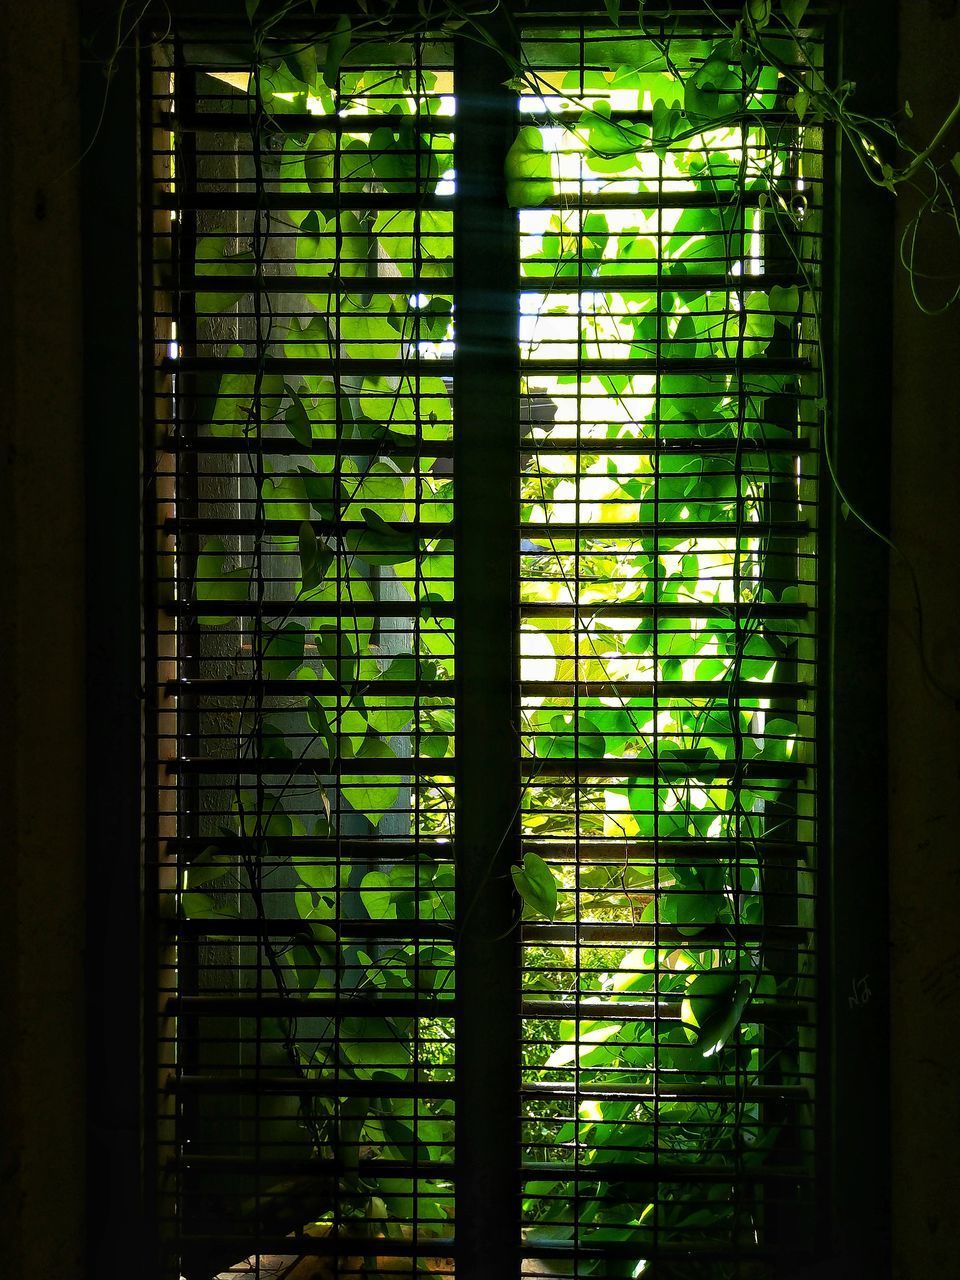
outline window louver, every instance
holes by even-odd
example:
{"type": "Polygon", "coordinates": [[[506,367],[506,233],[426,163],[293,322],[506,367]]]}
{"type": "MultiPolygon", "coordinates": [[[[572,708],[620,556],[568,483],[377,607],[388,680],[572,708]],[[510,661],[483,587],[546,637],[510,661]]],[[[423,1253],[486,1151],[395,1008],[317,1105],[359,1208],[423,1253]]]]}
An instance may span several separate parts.
{"type": "Polygon", "coordinates": [[[249,34],[217,20],[182,22],[156,47],[146,87],[153,165],[146,316],[158,353],[147,406],[148,660],[151,670],[148,910],[157,940],[155,1187],[165,1275],[383,1276],[772,1277],[811,1247],[814,1217],[817,517],[822,166],[818,130],[797,124],[788,40],[769,66],[738,62],[724,29],[693,10],[639,33],[571,12],[489,23],[489,44],[430,30],[358,41],[331,75],[328,41],[292,19],[252,57],[249,34]]]}

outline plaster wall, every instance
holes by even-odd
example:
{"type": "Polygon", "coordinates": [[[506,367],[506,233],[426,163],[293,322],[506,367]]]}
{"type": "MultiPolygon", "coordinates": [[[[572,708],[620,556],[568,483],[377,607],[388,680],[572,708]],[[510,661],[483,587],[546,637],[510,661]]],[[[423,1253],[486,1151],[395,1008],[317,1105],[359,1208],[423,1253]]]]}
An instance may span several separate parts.
{"type": "MultiPolygon", "coordinates": [[[[957,713],[960,687],[960,305],[942,317],[925,317],[912,302],[907,275],[898,269],[895,299],[891,492],[892,536],[916,570],[923,608],[923,645],[927,664],[946,693],[936,691],[924,674],[919,652],[920,635],[910,576],[901,562],[892,564],[889,646],[889,714],[892,1152],[894,1280],[925,1280],[957,1274],[956,1223],[960,1194],[960,1091],[956,1080],[960,1055],[960,720],[957,713]]],[[[960,13],[954,0],[902,0],[900,28],[900,100],[908,99],[915,115],[904,123],[913,139],[931,138],[960,95],[960,13]]],[[[920,270],[958,274],[960,259],[956,238],[931,223],[921,236],[920,270]]],[[[908,195],[897,210],[901,232],[917,205],[908,195]]],[[[943,282],[920,282],[924,298],[943,299],[943,282]]],[[[955,127],[940,154],[948,156],[960,149],[960,127],[955,127]]]]}
{"type": "MultiPolygon", "coordinates": [[[[0,871],[3,888],[0,936],[0,1238],[9,1275],[84,1275],[84,852],[83,467],[81,419],[81,341],[76,159],[80,151],[76,9],[71,0],[16,5],[7,0],[0,25],[0,152],[4,339],[0,346],[3,391],[0,508],[3,513],[0,699],[4,720],[0,743],[0,871]]],[[[894,1280],[922,1280],[956,1273],[954,1226],[960,1195],[960,1093],[955,1082],[960,1050],[960,871],[957,836],[960,748],[955,694],[960,694],[960,406],[956,384],[960,362],[960,307],[945,320],[925,317],[914,307],[904,274],[898,274],[895,310],[894,419],[891,498],[893,537],[917,570],[923,604],[925,661],[951,697],[934,691],[922,668],[910,577],[899,563],[891,572],[890,673],[891,1028],[894,1280]]],[[[901,93],[913,106],[912,137],[929,137],[955,101],[960,83],[960,16],[953,0],[904,0],[901,6],[901,93]]],[[[923,265],[937,267],[937,233],[932,228],[923,265]]],[[[956,245],[942,239],[942,253],[957,271],[956,245]]]]}
{"type": "Polygon", "coordinates": [[[9,2],[0,18],[0,232],[2,284],[0,503],[4,530],[0,543],[0,717],[0,1191],[0,1235],[5,1275],[79,1277],[83,1274],[84,1224],[83,1190],[85,1082],[83,951],[84,899],[84,558],[80,295],[77,159],[80,151],[77,20],[72,0],[22,4],[9,2]]]}

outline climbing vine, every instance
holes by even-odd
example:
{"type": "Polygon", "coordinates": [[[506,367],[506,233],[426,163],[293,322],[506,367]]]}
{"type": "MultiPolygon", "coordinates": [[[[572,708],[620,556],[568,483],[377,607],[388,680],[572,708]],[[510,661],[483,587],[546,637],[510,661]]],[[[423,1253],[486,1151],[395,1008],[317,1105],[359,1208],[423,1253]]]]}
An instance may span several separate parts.
{"type": "MultiPolygon", "coordinates": [[[[452,441],[456,430],[446,369],[454,349],[453,214],[436,196],[454,191],[455,84],[436,47],[449,38],[497,45],[521,121],[506,160],[507,201],[518,211],[521,395],[529,417],[520,446],[521,699],[516,734],[525,769],[519,819],[528,849],[513,870],[523,961],[524,1159],[524,1232],[528,1251],[612,1245],[604,1276],[657,1275],[656,1249],[756,1240],[763,1203],[730,1187],[801,1147],[809,1113],[763,1102],[802,1096],[810,1074],[810,864],[813,634],[817,444],[832,475],[820,331],[820,190],[823,130],[837,128],[871,182],[891,192],[920,187],[923,200],[901,246],[921,307],[952,305],[922,297],[913,263],[924,218],[956,218],[953,162],[940,157],[960,104],[926,145],[910,145],[905,124],[859,116],[854,85],[828,83],[805,0],[750,0],[736,18],[703,5],[708,36],[649,6],[606,1],[607,32],[587,67],[492,37],[499,5],[421,1],[412,17],[387,0],[330,18],[316,5],[247,3],[254,59],[231,79],[230,107],[249,134],[250,224],[176,231],[172,283],[202,351],[217,352],[215,384],[191,386],[202,441],[236,453],[238,505],[248,523],[216,531],[219,490],[198,488],[198,547],[179,550],[193,653],[203,673],[228,667],[243,696],[199,713],[212,743],[228,738],[217,801],[201,821],[207,841],[182,870],[177,910],[210,933],[240,915],[260,921],[257,967],[281,1002],[275,1025],[278,1063],[303,1085],[289,1121],[312,1156],[337,1174],[292,1226],[400,1241],[418,1229],[426,1270],[439,1270],[452,1221],[453,1107],[441,1088],[416,1101],[400,1087],[452,1080],[456,951],[453,765],[456,740],[452,441]],[[416,999],[429,1011],[324,1017],[330,999],[416,999]],[[792,959],[764,943],[789,896],[792,959]],[[616,1171],[647,1160],[675,1170],[658,1188],[616,1171]],[[377,1161],[430,1168],[430,1175],[384,1176],[377,1161]],[[417,940],[390,941],[392,921],[419,925],[417,940]],[[222,318],[238,315],[237,342],[222,342],[222,318]],[[356,921],[374,926],[369,944],[350,934],[356,921]],[[349,1081],[342,1097],[309,1086],[349,1081]],[[572,1080],[584,1099],[557,1103],[572,1080]]],[[[691,1262],[687,1276],[733,1275],[715,1262],[691,1262]]]]}

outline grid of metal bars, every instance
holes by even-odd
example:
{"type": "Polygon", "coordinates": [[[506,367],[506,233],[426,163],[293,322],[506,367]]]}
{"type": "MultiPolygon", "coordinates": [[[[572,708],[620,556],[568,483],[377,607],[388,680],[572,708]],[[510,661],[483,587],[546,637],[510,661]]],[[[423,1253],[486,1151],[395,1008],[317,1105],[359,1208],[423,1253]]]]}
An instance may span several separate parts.
{"type": "Polygon", "coordinates": [[[507,52],[425,34],[358,47],[327,84],[321,43],[303,27],[257,57],[232,25],[182,23],[158,48],[145,103],[154,120],[151,325],[158,355],[148,417],[148,582],[158,624],[150,634],[149,912],[159,923],[155,1136],[164,1274],[370,1277],[394,1273],[677,1278],[770,1275],[809,1244],[813,1189],[816,611],[821,137],[796,121],[790,62],[731,75],[720,27],[692,17],[635,33],[570,14],[489,28],[507,52]],[[699,76],[725,106],[708,103],[663,127],[658,103],[699,76]],[[510,865],[552,882],[556,905],[511,896],[510,865]]]}

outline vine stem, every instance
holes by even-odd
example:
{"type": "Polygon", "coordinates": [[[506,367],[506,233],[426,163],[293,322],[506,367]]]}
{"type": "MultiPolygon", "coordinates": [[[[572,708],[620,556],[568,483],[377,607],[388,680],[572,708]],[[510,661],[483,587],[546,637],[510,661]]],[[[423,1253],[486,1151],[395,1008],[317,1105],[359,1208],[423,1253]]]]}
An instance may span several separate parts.
{"type": "Polygon", "coordinates": [[[940,128],[925,148],[917,154],[905,170],[890,179],[891,184],[895,185],[908,180],[926,163],[960,117],[960,96],[943,122],[940,128]]]}

